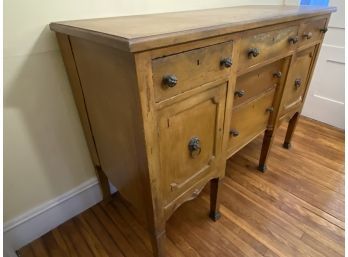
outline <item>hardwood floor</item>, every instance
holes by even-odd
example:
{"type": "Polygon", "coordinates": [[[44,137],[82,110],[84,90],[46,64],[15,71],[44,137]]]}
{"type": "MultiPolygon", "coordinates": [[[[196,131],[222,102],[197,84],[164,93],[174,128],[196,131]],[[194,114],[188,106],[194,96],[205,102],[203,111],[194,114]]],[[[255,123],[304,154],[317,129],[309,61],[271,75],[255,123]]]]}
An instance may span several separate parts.
{"type": "MultiPolygon", "coordinates": [[[[301,118],[294,136],[291,149],[287,150],[281,147],[285,134],[285,123],[278,131],[265,174],[256,170],[262,140],[261,136],[248,145],[228,161],[227,172],[221,191],[221,218],[217,223],[208,219],[209,201],[208,186],[198,198],[183,205],[177,210],[167,224],[167,256],[189,257],[200,256],[204,257],[219,256],[273,256],[316,256],[344,256],[344,132],[311,120],[301,118]]],[[[74,257],[139,256],[144,257],[151,256],[151,246],[145,230],[139,224],[130,212],[130,207],[116,194],[108,205],[98,204],[19,250],[20,255],[26,257],[34,256],[39,257],[74,257]]]]}

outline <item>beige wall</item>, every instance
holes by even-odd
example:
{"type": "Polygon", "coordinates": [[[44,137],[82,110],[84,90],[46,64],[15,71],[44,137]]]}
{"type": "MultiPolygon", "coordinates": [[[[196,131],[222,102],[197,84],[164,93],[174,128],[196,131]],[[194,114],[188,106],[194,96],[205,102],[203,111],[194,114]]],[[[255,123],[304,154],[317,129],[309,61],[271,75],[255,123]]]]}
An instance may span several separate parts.
{"type": "Polygon", "coordinates": [[[255,3],[260,4],[283,4],[282,0],[247,1],[229,0],[173,0],[169,1],[161,0],[74,0],[45,1],[35,0],[4,0],[4,7],[4,222],[8,221],[21,214],[77,186],[88,179],[94,177],[94,172],[72,97],[64,68],[54,35],[48,28],[49,22],[63,20],[159,12],[218,7],[255,3]]]}

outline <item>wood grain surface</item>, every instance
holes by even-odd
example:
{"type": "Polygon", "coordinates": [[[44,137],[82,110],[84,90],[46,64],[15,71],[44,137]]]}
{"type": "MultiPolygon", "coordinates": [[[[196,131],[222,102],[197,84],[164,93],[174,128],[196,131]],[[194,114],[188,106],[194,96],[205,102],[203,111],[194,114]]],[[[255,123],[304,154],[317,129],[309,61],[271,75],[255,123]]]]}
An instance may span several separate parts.
{"type": "Polygon", "coordinates": [[[87,39],[95,40],[106,43],[125,50],[136,51],[167,45],[174,41],[177,43],[184,42],[226,34],[273,24],[283,22],[291,21],[314,16],[323,15],[336,11],[335,7],[291,6],[250,6],[228,7],[213,9],[190,11],[143,15],[104,18],[59,22],[51,23],[50,28],[54,31],[87,39]]]}
{"type": "MultiPolygon", "coordinates": [[[[262,138],[259,137],[244,148],[228,161],[226,177],[220,188],[220,210],[222,217],[217,223],[208,219],[209,187],[205,188],[198,198],[183,205],[177,210],[167,223],[167,236],[165,247],[167,256],[190,257],[234,256],[238,257],[247,256],[325,256],[332,257],[344,255],[344,132],[311,120],[301,118],[292,140],[293,148],[289,150],[283,148],[282,144],[286,131],[285,123],[278,129],[266,174],[256,171],[262,138]]],[[[19,250],[19,254],[24,257],[61,256],[65,257],[112,256],[151,256],[151,243],[146,231],[131,213],[131,206],[122,199],[119,195],[115,195],[109,204],[99,204],[82,213],[19,250]]]]}

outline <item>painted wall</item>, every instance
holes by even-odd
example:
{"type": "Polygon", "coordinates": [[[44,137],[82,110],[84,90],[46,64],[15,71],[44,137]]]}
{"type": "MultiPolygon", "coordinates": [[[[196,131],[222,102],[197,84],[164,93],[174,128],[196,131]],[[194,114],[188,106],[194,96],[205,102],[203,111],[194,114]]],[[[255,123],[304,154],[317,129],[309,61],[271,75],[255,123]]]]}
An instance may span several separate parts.
{"type": "Polygon", "coordinates": [[[49,31],[48,24],[53,21],[87,18],[196,9],[252,4],[282,4],[283,0],[265,0],[261,1],[251,0],[244,1],[232,0],[212,0],[208,1],[194,0],[177,1],[145,0],[106,0],[102,1],[92,0],[69,0],[51,1],[29,0],[4,0],[4,7],[4,222],[9,221],[31,209],[56,197],[74,188],[95,176],[93,168],[66,75],[54,34],[49,31]]]}

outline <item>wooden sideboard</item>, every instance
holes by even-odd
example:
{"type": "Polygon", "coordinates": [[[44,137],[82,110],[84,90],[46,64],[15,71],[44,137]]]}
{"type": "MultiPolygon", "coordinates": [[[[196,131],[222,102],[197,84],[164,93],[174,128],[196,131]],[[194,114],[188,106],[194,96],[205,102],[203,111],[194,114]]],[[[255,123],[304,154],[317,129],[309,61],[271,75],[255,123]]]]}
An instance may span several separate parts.
{"type": "Polygon", "coordinates": [[[210,217],[214,220],[219,219],[219,185],[224,176],[226,160],[260,134],[265,133],[258,169],[264,171],[276,129],[282,121],[290,121],[283,147],[288,148],[303,104],[330,16],[336,8],[324,7],[247,6],[195,11],[59,22],[50,24],[51,29],[56,33],[89,148],[105,198],[110,196],[108,179],[114,184],[125,199],[131,203],[137,216],[145,222],[152,240],[155,256],[164,256],[165,230],[166,221],[181,204],[198,196],[203,187],[210,181],[211,185],[210,217]]]}

